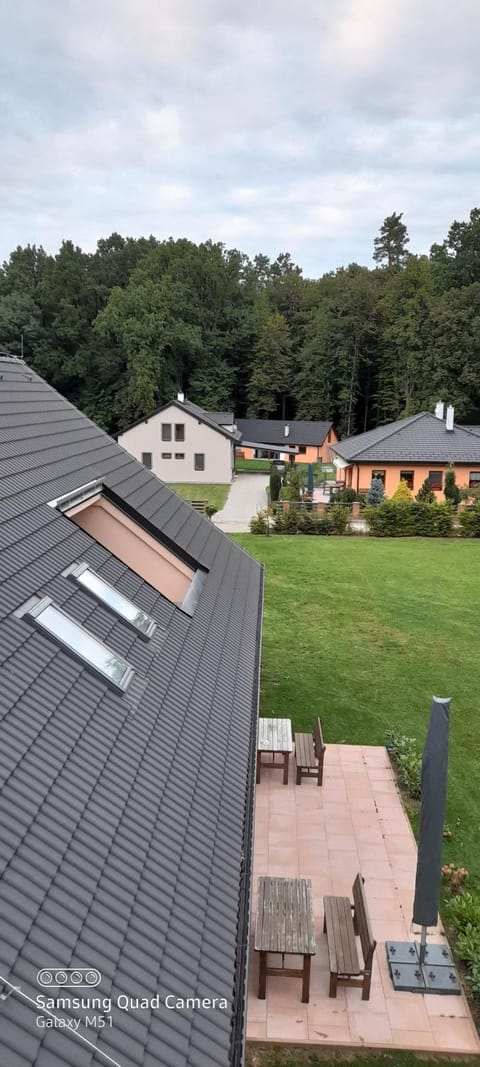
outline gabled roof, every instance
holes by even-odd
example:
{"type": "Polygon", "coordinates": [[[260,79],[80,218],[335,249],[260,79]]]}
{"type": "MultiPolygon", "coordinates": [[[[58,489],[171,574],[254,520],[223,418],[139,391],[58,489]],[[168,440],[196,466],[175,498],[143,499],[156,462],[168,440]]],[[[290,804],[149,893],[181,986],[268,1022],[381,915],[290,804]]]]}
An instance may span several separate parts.
{"type": "Polygon", "coordinates": [[[167,409],[173,406],[182,412],[186,411],[203,423],[232,441],[238,442],[241,437],[240,432],[227,430],[225,426],[233,424],[233,413],[231,420],[229,419],[230,413],[225,413],[215,412],[211,413],[188,401],[181,402],[176,399],[173,399],[155,410],[150,414],[138,420],[124,429],[118,436],[119,437],[127,433],[133,428],[149,421],[167,409]],[[224,425],[220,418],[223,414],[227,416],[227,421],[224,425]]]}
{"type": "Polygon", "coordinates": [[[341,458],[352,463],[389,462],[480,463],[480,440],[478,436],[466,428],[455,424],[452,432],[446,429],[445,422],[427,411],[409,417],[346,439],[331,445],[331,450],[341,458]]]}
{"type": "MultiPolygon", "coordinates": [[[[21,988],[0,1002],[0,1064],[11,1067],[89,1067],[209,1067],[240,1063],[245,966],[262,593],[262,567],[156,478],[21,362],[13,357],[0,359],[0,991],[21,988]],[[187,616],[48,502],[97,479],[145,526],[205,569],[206,579],[193,615],[187,616]],[[45,595],[133,666],[136,678],[122,695],[59,644],[13,613],[34,594],[45,595]],[[99,968],[102,983],[80,995],[112,997],[113,1027],[78,1029],[97,1051],[70,1030],[37,1028],[37,994],[79,995],[79,990],[43,989],[35,980],[39,968],[99,968]],[[62,573],[81,559],[157,621],[157,632],[149,642],[62,573]],[[228,1009],[177,1011],[162,1005],[167,992],[182,997],[227,997],[228,1009]],[[120,1011],[115,1002],[119,993],[135,997],[160,996],[160,1007],[120,1011]]],[[[56,1016],[84,1019],[85,1013],[73,1008],[56,1016]]]]}
{"type": "Polygon", "coordinates": [[[332,422],[323,421],[289,420],[249,419],[237,419],[237,426],[243,437],[246,440],[259,442],[266,445],[271,444],[306,445],[321,446],[324,442],[328,432],[332,427],[332,422]],[[289,434],[285,435],[285,427],[289,427],[289,434]]]}

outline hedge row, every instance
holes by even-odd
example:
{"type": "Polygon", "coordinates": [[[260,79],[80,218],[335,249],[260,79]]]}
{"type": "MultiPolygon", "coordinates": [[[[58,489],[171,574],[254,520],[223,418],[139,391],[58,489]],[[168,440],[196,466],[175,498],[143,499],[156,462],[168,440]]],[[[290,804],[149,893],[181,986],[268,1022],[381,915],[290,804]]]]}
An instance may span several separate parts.
{"type": "Polygon", "coordinates": [[[461,535],[465,537],[480,537],[480,502],[472,506],[461,510],[459,514],[460,530],[461,535]]]}
{"type": "Polygon", "coordinates": [[[430,504],[414,501],[399,502],[392,500],[385,500],[378,507],[368,506],[364,509],[363,515],[368,523],[371,535],[378,537],[398,537],[407,536],[430,537],[448,537],[453,535],[453,526],[454,512],[449,504],[438,503],[430,504]]]}

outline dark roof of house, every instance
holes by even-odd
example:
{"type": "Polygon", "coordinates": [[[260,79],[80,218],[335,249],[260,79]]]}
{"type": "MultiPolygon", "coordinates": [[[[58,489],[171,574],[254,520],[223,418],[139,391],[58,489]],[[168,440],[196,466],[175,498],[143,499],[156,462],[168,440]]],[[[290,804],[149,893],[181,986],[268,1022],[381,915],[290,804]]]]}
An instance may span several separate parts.
{"type": "Polygon", "coordinates": [[[332,450],[342,459],[357,463],[383,462],[480,463],[480,441],[477,435],[466,428],[455,424],[452,432],[446,429],[445,422],[427,411],[412,416],[343,440],[331,446],[332,450]]]}
{"type": "Polygon", "coordinates": [[[271,444],[306,445],[321,446],[332,426],[332,422],[322,421],[289,420],[248,419],[237,419],[237,427],[245,440],[260,442],[266,445],[271,444]],[[289,426],[289,434],[285,436],[285,427],[289,426]]]}
{"type": "Polygon", "coordinates": [[[463,426],[462,428],[469,431],[473,433],[480,434],[480,426],[478,425],[470,425],[466,426],[463,426]]]}
{"type": "Polygon", "coordinates": [[[238,442],[242,435],[237,431],[231,431],[225,428],[228,425],[233,425],[233,413],[208,412],[192,402],[186,401],[181,402],[176,399],[173,399],[149,414],[126,427],[118,436],[121,436],[137,426],[147,422],[165,410],[173,405],[181,411],[185,410],[200,421],[229,439],[238,442]],[[226,424],[223,423],[223,416],[226,416],[226,424]]]}
{"type": "MultiPolygon", "coordinates": [[[[0,1063],[6,1067],[187,1067],[217,1067],[239,1062],[249,880],[263,568],[189,506],[18,359],[0,358],[0,992],[4,981],[22,988],[0,1002],[0,1063]],[[206,580],[192,617],[182,612],[48,502],[99,477],[108,491],[154,533],[206,569],[206,580]],[[113,1027],[78,1029],[95,1047],[87,1045],[71,1030],[37,1028],[36,994],[53,994],[35,982],[39,968],[99,968],[102,984],[81,994],[113,997],[113,1027]],[[35,594],[46,595],[134,666],[136,676],[123,696],[51,638],[13,613],[35,594]],[[156,620],[159,629],[149,643],[62,573],[69,564],[82,559],[156,620]],[[162,1003],[167,992],[182,997],[227,997],[229,1009],[170,1011],[162,1003]],[[119,993],[136,997],[160,995],[160,1008],[120,1010],[114,1002],[119,993]]],[[[73,1009],[56,1015],[85,1018],[73,1009]]],[[[77,988],[52,993],[79,995],[77,988]]]]}

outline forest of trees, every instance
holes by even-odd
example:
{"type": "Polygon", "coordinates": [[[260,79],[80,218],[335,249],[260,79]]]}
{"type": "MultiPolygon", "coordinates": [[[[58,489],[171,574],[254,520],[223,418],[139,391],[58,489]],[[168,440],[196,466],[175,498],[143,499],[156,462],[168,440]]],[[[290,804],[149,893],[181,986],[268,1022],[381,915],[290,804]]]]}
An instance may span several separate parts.
{"type": "Polygon", "coordinates": [[[95,253],[87,253],[65,240],[56,256],[34,246],[18,247],[0,269],[0,348],[23,356],[36,371],[105,429],[114,434],[183,390],[188,398],[208,408],[233,409],[237,416],[331,419],[343,436],[434,406],[439,397],[455,405],[457,421],[480,422],[480,209],[473,209],[467,222],[454,222],[445,240],[432,246],[429,257],[407,252],[408,234],[400,213],[386,218],[373,245],[373,269],[353,264],[315,280],[306,278],[287,252],[273,262],[261,254],[252,259],[211,240],[197,246],[186,239],[124,238],[115,233],[99,241],[95,253]]]}

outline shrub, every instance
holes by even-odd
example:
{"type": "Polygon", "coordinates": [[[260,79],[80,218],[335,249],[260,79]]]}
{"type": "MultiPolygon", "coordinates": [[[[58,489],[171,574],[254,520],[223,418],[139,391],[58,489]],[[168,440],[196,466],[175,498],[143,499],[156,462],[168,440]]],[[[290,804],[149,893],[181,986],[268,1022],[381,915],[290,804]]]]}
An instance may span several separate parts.
{"type": "Polygon", "coordinates": [[[216,505],[207,503],[205,507],[205,514],[210,518],[218,511],[218,507],[216,505]]]}
{"type": "Polygon", "coordinates": [[[386,737],[386,746],[396,766],[399,781],[413,799],[419,799],[421,794],[421,781],[422,759],[416,748],[416,738],[406,736],[390,731],[386,737]]]}
{"type": "Polygon", "coordinates": [[[462,537],[480,537],[480,502],[476,502],[473,506],[464,508],[459,514],[460,532],[462,537]]]}
{"type": "Polygon", "coordinates": [[[435,503],[436,497],[433,489],[428,478],[425,479],[416,496],[416,500],[419,502],[429,504],[435,503]]]}
{"type": "Polygon", "coordinates": [[[304,482],[303,471],[295,463],[289,465],[289,467],[286,473],[286,483],[290,490],[290,500],[301,500],[304,482]]]}
{"type": "Polygon", "coordinates": [[[346,487],[345,489],[332,491],[330,499],[332,503],[337,503],[348,504],[364,499],[363,497],[350,487],[346,487]]]}
{"type": "Polygon", "coordinates": [[[279,471],[276,466],[272,466],[270,474],[270,482],[269,486],[270,490],[270,499],[272,503],[278,501],[281,488],[281,476],[279,471]]]}
{"type": "Polygon", "coordinates": [[[445,903],[445,913],[448,920],[453,927],[456,933],[463,932],[469,924],[476,925],[480,928],[480,897],[476,894],[466,891],[462,893],[454,895],[445,903]]]}
{"type": "Polygon", "coordinates": [[[384,501],[376,507],[369,506],[365,508],[364,515],[368,523],[371,535],[381,537],[419,536],[434,537],[447,537],[452,535],[453,529],[453,516],[452,509],[446,504],[431,504],[421,503],[413,500],[401,502],[392,499],[384,501]]]}
{"type": "Polygon", "coordinates": [[[453,507],[457,507],[461,497],[461,493],[459,488],[456,483],[456,477],[454,469],[449,469],[446,473],[444,487],[444,495],[446,499],[453,507]]]}
{"type": "Polygon", "coordinates": [[[457,951],[462,960],[480,967],[480,927],[476,926],[469,922],[457,937],[456,945],[457,951]]]}
{"type": "Polygon", "coordinates": [[[379,478],[372,478],[366,498],[366,502],[373,507],[378,506],[385,499],[385,491],[383,481],[379,478]]]}
{"type": "Polygon", "coordinates": [[[459,867],[452,863],[451,863],[442,867],[441,872],[446,888],[451,892],[462,892],[464,884],[468,876],[468,870],[463,867],[459,867]]]}
{"type": "Polygon", "coordinates": [[[336,535],[344,535],[349,527],[349,520],[350,510],[348,506],[345,506],[340,503],[334,503],[330,509],[327,517],[330,522],[332,529],[332,533],[336,535]]]}
{"type": "Polygon", "coordinates": [[[253,534],[268,534],[268,525],[269,519],[267,510],[261,510],[250,520],[250,532],[253,534]]]}
{"type": "Polygon", "coordinates": [[[405,479],[401,479],[391,498],[393,500],[400,502],[408,502],[413,500],[413,493],[409,488],[407,483],[405,479]]]}

